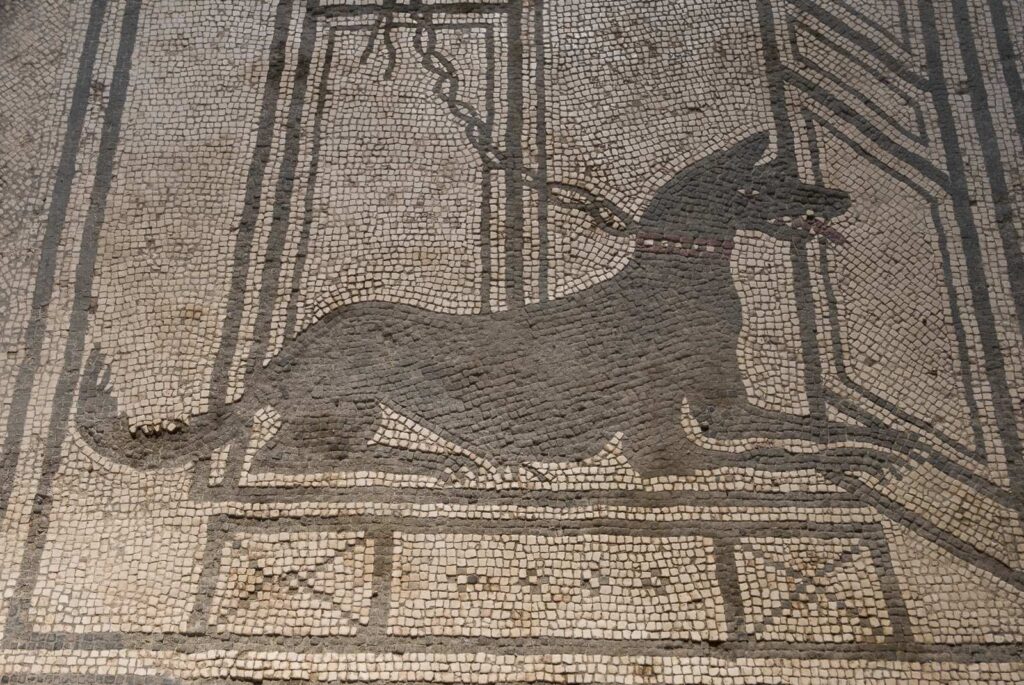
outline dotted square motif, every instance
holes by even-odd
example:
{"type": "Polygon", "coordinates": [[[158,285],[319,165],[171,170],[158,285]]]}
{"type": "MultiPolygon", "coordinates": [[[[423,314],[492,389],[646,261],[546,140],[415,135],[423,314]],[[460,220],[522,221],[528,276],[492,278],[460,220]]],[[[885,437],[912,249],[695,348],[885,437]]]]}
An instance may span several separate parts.
{"type": "Polygon", "coordinates": [[[725,638],[724,602],[715,577],[714,548],[711,539],[698,537],[663,538],[598,535],[552,536],[524,535],[426,534],[396,534],[388,631],[390,635],[411,636],[558,637],[592,639],[669,639],[714,640],[725,638]]]}
{"type": "Polygon", "coordinates": [[[759,640],[778,640],[804,642],[879,642],[892,632],[881,588],[870,548],[865,541],[853,538],[827,539],[803,537],[799,538],[743,538],[737,547],[735,556],[745,620],[745,630],[759,640]]]}
{"type": "Polygon", "coordinates": [[[225,545],[211,611],[211,626],[219,633],[327,636],[332,635],[355,635],[359,626],[368,623],[373,571],[373,541],[365,539],[363,532],[295,532],[254,534],[236,533],[225,545]]]}

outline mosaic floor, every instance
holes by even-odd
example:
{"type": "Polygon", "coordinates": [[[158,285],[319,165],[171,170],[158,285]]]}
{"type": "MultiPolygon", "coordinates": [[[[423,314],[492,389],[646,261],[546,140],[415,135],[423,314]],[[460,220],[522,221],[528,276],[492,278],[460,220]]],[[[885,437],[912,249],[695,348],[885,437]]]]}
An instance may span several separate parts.
{"type": "Polygon", "coordinates": [[[338,683],[780,685],[1024,682],[1024,33],[1024,3],[1014,0],[12,0],[0,3],[0,641],[0,683],[338,683]]]}

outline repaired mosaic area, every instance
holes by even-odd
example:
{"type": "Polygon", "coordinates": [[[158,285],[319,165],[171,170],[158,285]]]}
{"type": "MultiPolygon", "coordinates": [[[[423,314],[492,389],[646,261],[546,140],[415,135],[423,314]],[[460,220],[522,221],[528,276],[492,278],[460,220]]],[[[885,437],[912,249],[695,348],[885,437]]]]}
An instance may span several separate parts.
{"type": "Polygon", "coordinates": [[[1024,8],[1012,0],[467,0],[252,0],[44,0],[0,5],[0,416],[0,681],[16,683],[428,682],[455,683],[1016,683],[1024,679],[1024,254],[1024,88],[1024,8]]]}

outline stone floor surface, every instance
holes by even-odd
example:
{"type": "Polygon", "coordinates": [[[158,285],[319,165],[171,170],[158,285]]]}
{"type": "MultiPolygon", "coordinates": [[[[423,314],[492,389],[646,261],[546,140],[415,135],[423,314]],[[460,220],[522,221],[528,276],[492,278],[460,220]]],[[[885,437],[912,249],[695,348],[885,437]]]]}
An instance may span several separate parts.
{"type": "Polygon", "coordinates": [[[996,0],[0,0],[0,683],[349,683],[751,685],[1023,683],[1024,670],[1024,2],[996,0]]]}

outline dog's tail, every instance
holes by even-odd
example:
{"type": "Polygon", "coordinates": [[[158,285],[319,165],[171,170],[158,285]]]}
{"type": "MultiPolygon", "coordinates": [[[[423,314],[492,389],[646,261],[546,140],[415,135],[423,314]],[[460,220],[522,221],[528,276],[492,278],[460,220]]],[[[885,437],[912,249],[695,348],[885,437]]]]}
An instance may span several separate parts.
{"type": "Polygon", "coordinates": [[[246,413],[245,403],[219,406],[214,410],[201,415],[164,421],[146,429],[131,427],[127,417],[118,411],[118,403],[113,395],[109,367],[98,350],[94,350],[89,357],[79,390],[75,419],[80,434],[93,449],[106,458],[139,469],[165,468],[208,456],[218,449],[244,438],[252,415],[246,413]]]}

